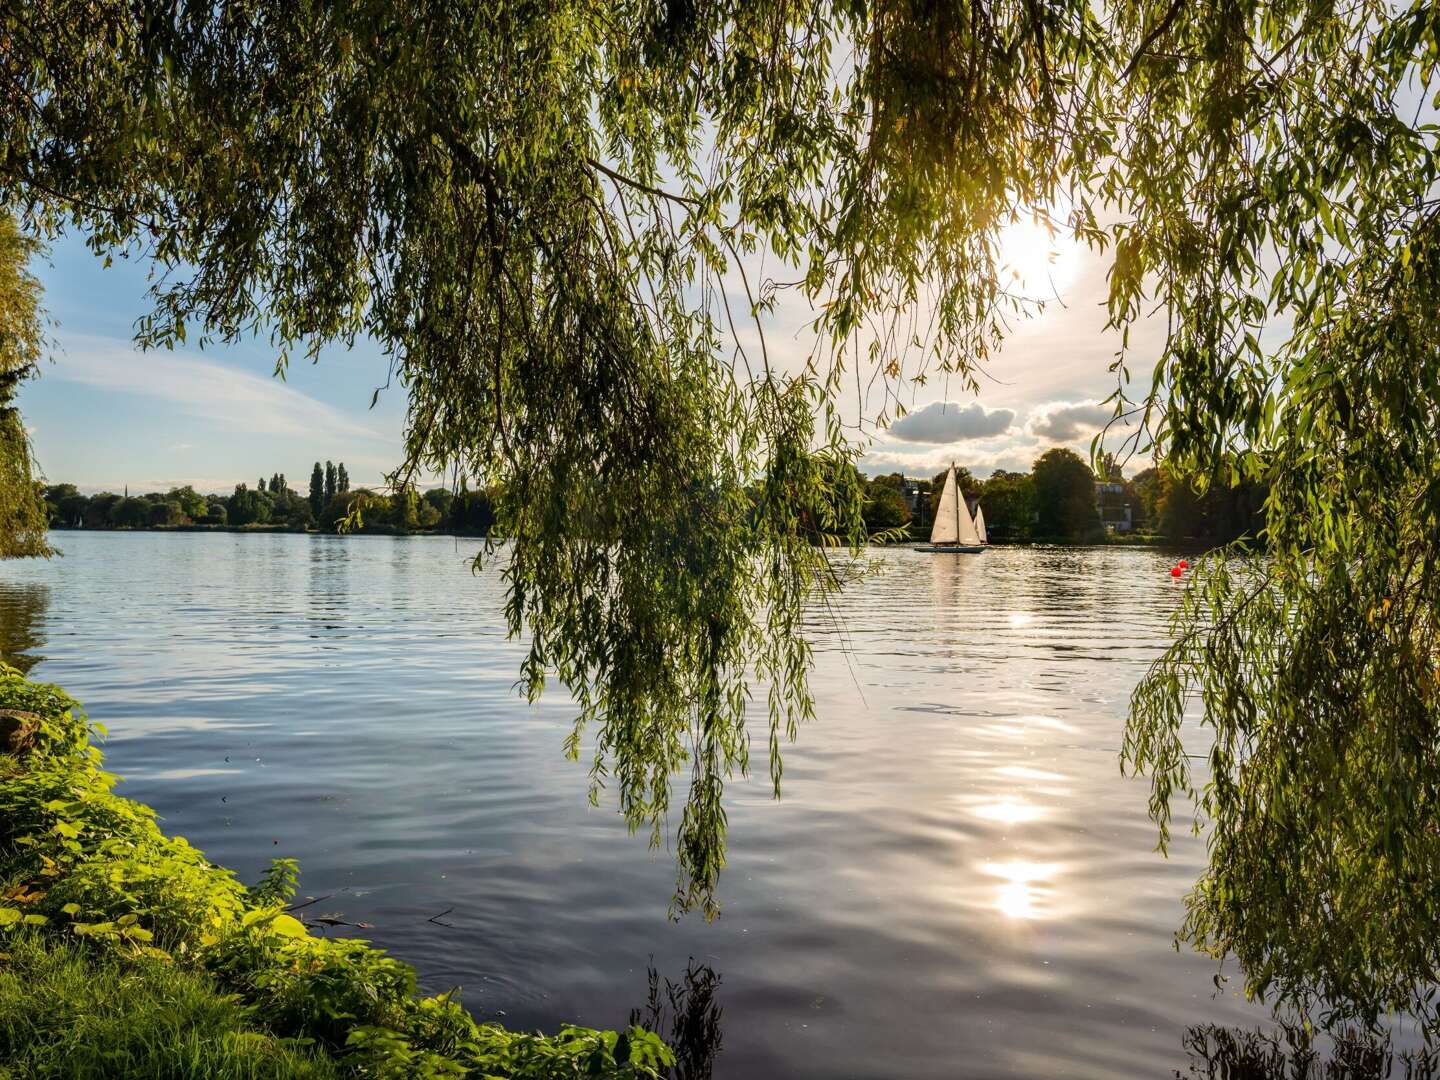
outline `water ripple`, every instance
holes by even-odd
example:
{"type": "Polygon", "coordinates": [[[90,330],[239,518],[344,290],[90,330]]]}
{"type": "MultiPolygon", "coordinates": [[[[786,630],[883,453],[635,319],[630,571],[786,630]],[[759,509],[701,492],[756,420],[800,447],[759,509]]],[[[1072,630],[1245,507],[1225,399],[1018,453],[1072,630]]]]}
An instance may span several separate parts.
{"type": "Polygon", "coordinates": [[[718,921],[665,919],[674,867],[627,832],[610,807],[587,807],[585,768],[560,755],[573,710],[559,694],[529,708],[513,692],[522,646],[505,638],[499,574],[469,571],[474,544],[451,539],[141,534],[62,534],[65,557],[46,565],[7,565],[0,589],[0,650],[73,691],[112,732],[107,756],[126,793],[156,806],[166,823],[251,880],[274,854],[300,857],[306,894],[335,894],[323,907],[375,924],[374,939],[418,965],[430,990],[462,984],[469,1005],[520,1027],[620,1023],[644,997],[646,964],[673,974],[693,955],[720,971],[725,1030],[719,1077],[1162,1077],[1184,1061],[1179,1040],[1187,1024],[1254,1018],[1233,996],[1212,997],[1210,963],[1172,949],[1182,893],[1199,868],[1200,847],[1182,836],[1168,862],[1154,855],[1143,784],[1120,778],[1116,760],[1129,688],[1160,648],[1178,592],[1164,557],[1137,550],[995,549],[978,558],[880,552],[874,574],[815,617],[818,717],[787,755],[784,800],[775,802],[763,777],[730,785],[731,857],[718,921]]]}

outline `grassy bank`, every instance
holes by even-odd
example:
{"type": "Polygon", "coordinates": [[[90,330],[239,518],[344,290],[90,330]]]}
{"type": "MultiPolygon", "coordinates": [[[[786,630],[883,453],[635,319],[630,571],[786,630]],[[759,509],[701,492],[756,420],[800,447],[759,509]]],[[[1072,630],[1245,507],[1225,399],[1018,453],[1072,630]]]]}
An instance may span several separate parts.
{"type": "Polygon", "coordinates": [[[619,1033],[572,1027],[551,1036],[513,1032],[472,1018],[453,994],[419,998],[413,969],[362,941],[319,938],[285,908],[295,891],[297,870],[292,860],[277,860],[261,882],[247,888],[182,838],[164,835],[149,808],[114,794],[82,710],[58,687],[31,682],[9,667],[0,668],[0,1077],[283,1078],[376,1077],[641,1078],[662,1076],[672,1056],[659,1037],[637,1026],[619,1033]]]}

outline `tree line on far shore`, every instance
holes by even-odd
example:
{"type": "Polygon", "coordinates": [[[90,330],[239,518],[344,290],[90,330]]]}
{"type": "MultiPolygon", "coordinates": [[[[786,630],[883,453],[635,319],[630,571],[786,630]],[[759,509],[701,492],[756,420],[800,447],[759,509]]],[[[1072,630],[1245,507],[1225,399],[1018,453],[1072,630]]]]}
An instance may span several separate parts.
{"type": "Polygon", "coordinates": [[[229,494],[201,494],[189,485],[160,492],[133,495],[105,492],[87,495],[68,482],[40,487],[51,529],[256,528],[337,532],[346,521],[352,531],[380,533],[447,532],[487,535],[494,521],[492,493],[469,489],[463,481],[458,491],[440,487],[422,492],[411,486],[390,494],[363,488],[351,489],[345,463],[315,463],[305,495],[290,487],[283,472],[259,478],[254,488],[242,482],[229,494]]]}
{"type": "MultiPolygon", "coordinates": [[[[1128,506],[1130,533],[1176,542],[1198,541],[1213,545],[1228,543],[1243,536],[1257,537],[1263,524],[1264,486],[1248,481],[1209,485],[1205,490],[1160,462],[1127,478],[1112,458],[1106,461],[1099,476],[1077,453],[1058,447],[1038,456],[1028,473],[998,470],[981,482],[965,468],[956,468],[958,486],[967,498],[980,502],[991,541],[1086,543],[1106,538],[1107,523],[1125,520],[1128,506]]],[[[928,539],[946,476],[944,471],[929,480],[929,491],[913,511],[907,493],[914,485],[898,472],[865,480],[864,520],[871,533],[907,528],[910,540],[928,539]]]]}
{"type": "MultiPolygon", "coordinates": [[[[104,492],[86,496],[70,483],[41,488],[51,529],[235,528],[242,527],[335,532],[343,527],[369,533],[443,532],[487,535],[495,521],[494,493],[465,486],[385,493],[365,488],[351,489],[345,464],[314,463],[306,495],[291,489],[283,472],[260,478],[254,487],[239,483],[230,495],[200,494],[191,486],[131,496],[104,492]]],[[[1221,544],[1260,532],[1265,490],[1248,481],[1201,490],[1162,463],[1127,478],[1114,463],[1106,463],[1102,485],[1089,465],[1076,453],[1059,447],[1039,456],[1028,473],[999,470],[981,482],[965,468],[956,468],[960,491],[982,505],[991,541],[1090,543],[1106,538],[1106,522],[1122,519],[1127,506],[1132,533],[1178,543],[1189,541],[1221,544]]],[[[943,471],[931,479],[914,512],[908,495],[915,483],[897,472],[862,481],[865,523],[871,534],[904,530],[910,540],[927,540],[946,476],[943,471]]]]}

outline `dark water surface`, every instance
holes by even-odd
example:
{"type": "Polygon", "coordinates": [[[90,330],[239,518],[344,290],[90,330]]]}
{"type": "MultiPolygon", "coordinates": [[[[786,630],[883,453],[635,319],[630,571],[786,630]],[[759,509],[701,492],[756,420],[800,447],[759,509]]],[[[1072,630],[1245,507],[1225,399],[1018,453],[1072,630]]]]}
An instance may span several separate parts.
{"type": "Polygon", "coordinates": [[[816,620],[818,719],[786,753],[784,801],[773,803],[765,776],[730,785],[731,857],[719,921],[666,921],[674,867],[626,830],[611,806],[587,807],[585,767],[561,756],[571,710],[559,692],[532,709],[513,693],[521,647],[504,638],[499,573],[470,574],[474,541],[428,538],[63,533],[64,559],[0,569],[0,650],[37,661],[33,676],[65,685],[109,731],[108,766],[125,777],[122,792],[157,807],[166,824],[251,881],[275,854],[302,860],[302,894],[336,894],[313,909],[375,924],[367,936],[418,967],[430,991],[461,984],[470,1007],[514,1026],[619,1025],[646,996],[646,966],[678,980],[692,956],[718,972],[723,1035],[717,1077],[1165,1077],[1186,1064],[1180,1040],[1192,1023],[1254,1023],[1261,1014],[1212,987],[1213,962],[1173,950],[1183,893],[1199,868],[1200,844],[1182,835],[1167,861],[1154,853],[1144,782],[1119,777],[1117,758],[1128,691],[1159,648],[1179,589],[1167,574],[1170,557],[1138,550],[998,549],[977,557],[877,552],[881,570],[838,602],[844,633],[816,620]]]}

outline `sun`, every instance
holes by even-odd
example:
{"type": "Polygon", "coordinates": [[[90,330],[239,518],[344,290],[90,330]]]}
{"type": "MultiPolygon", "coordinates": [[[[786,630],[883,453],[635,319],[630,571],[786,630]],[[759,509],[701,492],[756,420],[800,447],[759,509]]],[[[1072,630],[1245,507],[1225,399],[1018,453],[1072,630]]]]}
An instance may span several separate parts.
{"type": "Polygon", "coordinates": [[[1056,299],[1073,279],[1079,261],[1080,249],[1072,231],[1052,221],[1026,212],[1001,230],[998,240],[998,273],[1002,288],[1031,300],[1056,299]]]}

